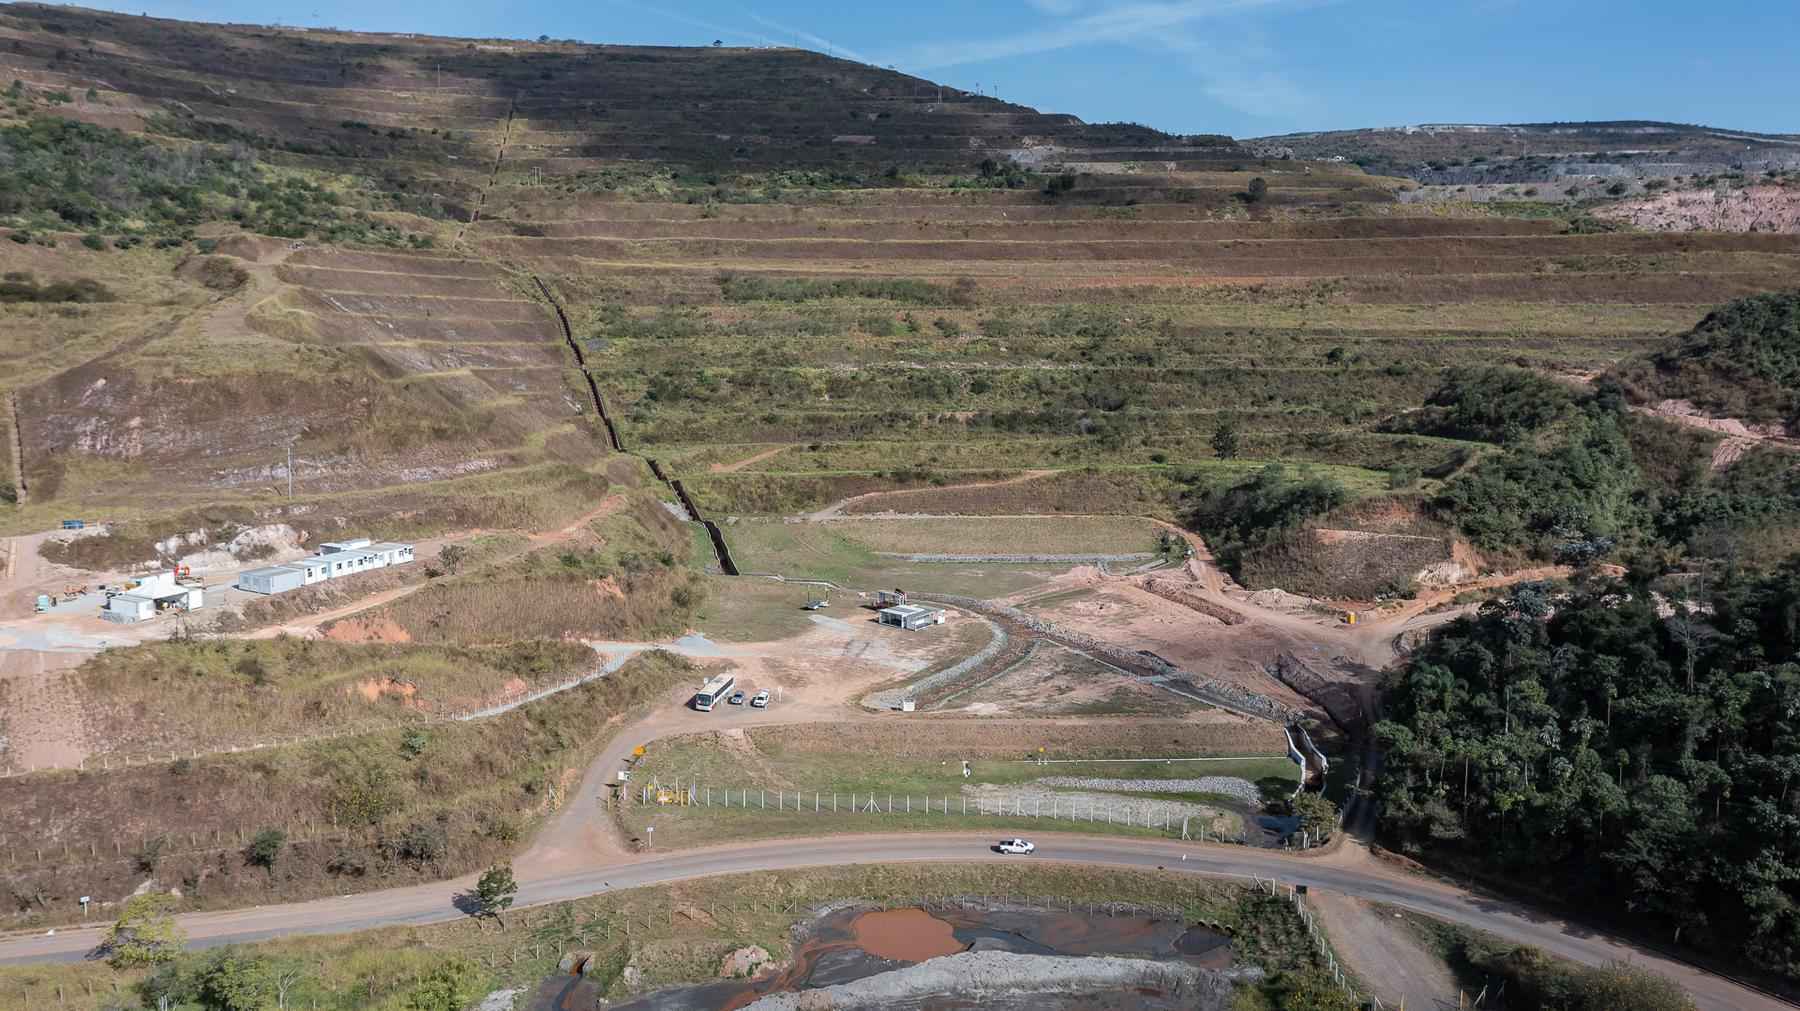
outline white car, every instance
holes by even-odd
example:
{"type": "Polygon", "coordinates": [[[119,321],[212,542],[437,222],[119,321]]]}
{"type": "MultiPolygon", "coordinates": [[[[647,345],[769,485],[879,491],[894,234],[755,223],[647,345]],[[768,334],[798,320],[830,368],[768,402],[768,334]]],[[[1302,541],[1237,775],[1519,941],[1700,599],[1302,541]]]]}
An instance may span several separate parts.
{"type": "Polygon", "coordinates": [[[760,690],[750,701],[750,706],[758,708],[766,708],[770,702],[770,693],[766,690],[760,690]]]}
{"type": "Polygon", "coordinates": [[[1002,854],[1032,854],[1035,850],[1035,845],[1028,841],[1018,838],[1001,841],[996,848],[1002,854]]]}

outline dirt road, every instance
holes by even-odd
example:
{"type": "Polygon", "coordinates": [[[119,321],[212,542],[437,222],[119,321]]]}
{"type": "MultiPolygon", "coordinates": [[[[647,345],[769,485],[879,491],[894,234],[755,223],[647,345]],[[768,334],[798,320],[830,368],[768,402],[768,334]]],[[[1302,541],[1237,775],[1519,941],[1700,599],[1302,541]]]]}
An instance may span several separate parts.
{"type": "Polygon", "coordinates": [[[1310,890],[1306,900],[1326,933],[1339,959],[1377,996],[1388,1004],[1432,1011],[1443,1006],[1454,1006],[1457,983],[1438,957],[1423,948],[1403,923],[1382,914],[1370,902],[1342,892],[1325,889],[1310,890]]]}
{"type": "MultiPolygon", "coordinates": [[[[1274,851],[1040,832],[1037,860],[1243,878],[1257,877],[1358,896],[1482,930],[1592,966],[1625,959],[1675,979],[1708,1011],[1770,1011],[1791,1006],[1691,967],[1530,910],[1431,881],[1376,869],[1343,868],[1274,851]]],[[[519,861],[520,906],[556,902],[615,890],[718,875],[796,868],[903,862],[985,862],[1021,859],[991,853],[992,838],[965,834],[871,835],[781,840],[586,863],[581,869],[544,874],[535,864],[519,861]]],[[[474,886],[471,876],[453,881],[286,905],[183,916],[181,922],[196,946],[214,946],[303,933],[331,933],[391,925],[432,923],[461,918],[452,898],[474,886]]],[[[79,960],[98,943],[103,929],[94,927],[0,940],[0,964],[79,960]]]]}

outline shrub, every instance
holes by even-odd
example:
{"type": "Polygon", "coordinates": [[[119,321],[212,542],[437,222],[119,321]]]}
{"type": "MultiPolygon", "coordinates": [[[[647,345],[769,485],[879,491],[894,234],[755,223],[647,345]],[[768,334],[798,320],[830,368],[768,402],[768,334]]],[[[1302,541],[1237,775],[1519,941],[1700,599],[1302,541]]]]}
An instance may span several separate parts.
{"type": "Polygon", "coordinates": [[[244,851],[245,860],[249,865],[261,867],[272,872],[279,857],[286,844],[287,838],[285,832],[276,828],[264,828],[255,835],[244,851]]]}
{"type": "Polygon", "coordinates": [[[1268,188],[1266,180],[1261,177],[1254,177],[1249,181],[1244,196],[1247,203],[1258,203],[1264,200],[1267,194],[1268,188]]]}

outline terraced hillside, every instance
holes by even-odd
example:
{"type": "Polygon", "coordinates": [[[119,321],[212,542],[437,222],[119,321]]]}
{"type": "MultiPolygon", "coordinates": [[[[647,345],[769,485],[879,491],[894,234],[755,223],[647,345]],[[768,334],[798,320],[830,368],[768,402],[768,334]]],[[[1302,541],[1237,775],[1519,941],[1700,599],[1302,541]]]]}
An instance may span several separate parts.
{"type": "Polygon", "coordinates": [[[1437,540],[1405,557],[1452,558],[1448,530],[1415,513],[1441,486],[1497,451],[1500,437],[1421,426],[1414,417],[1457,367],[1502,364],[1579,379],[1658,346],[1723,301],[1792,283],[1800,252],[1795,235],[1607,232],[1578,205],[1402,203],[1406,183],[1343,163],[1264,159],[1229,140],[1092,124],[947,90],[922,80],[801,51],[611,47],[195,25],[60,8],[13,6],[0,18],[3,58],[22,84],[10,107],[23,122],[60,116],[123,129],[158,147],[236,156],[198,220],[120,254],[135,225],[97,215],[98,251],[84,248],[54,206],[18,218],[31,235],[5,254],[58,279],[117,274],[115,301],[64,309],[81,327],[41,327],[15,353],[23,467],[35,523],[82,502],[141,512],[230,497],[279,510],[290,442],[304,495],[362,497],[364,512],[480,523],[502,485],[575,506],[610,450],[592,401],[597,390],[622,448],[655,459],[705,513],[722,517],[819,511],[1143,513],[1189,522],[1208,490],[1244,482],[1270,460],[1301,464],[1353,499],[1396,492],[1397,504],[1324,517],[1321,558],[1365,541],[1332,530],[1437,540]],[[564,309],[593,387],[580,377],[553,310],[564,309]],[[259,228],[303,244],[233,237],[259,228]]]}
{"type": "Polygon", "coordinates": [[[1449,367],[1505,362],[1568,375],[1592,373],[1686,326],[1711,303],[1781,284],[1800,261],[1800,242],[1785,236],[1570,235],[1566,220],[1419,214],[1393,204],[1384,182],[1352,170],[1274,164],[1262,169],[1272,197],[1247,209],[1239,198],[1251,173],[1083,175],[1068,199],[1014,190],[890,189],[828,194],[773,205],[701,204],[543,195],[531,189],[498,196],[470,240],[483,252],[553,278],[627,444],[665,458],[712,509],[732,514],[804,510],[875,488],[988,481],[1047,471],[995,503],[995,509],[1109,510],[1127,506],[1170,514],[1182,472],[1214,456],[1209,440],[1222,423],[1239,429],[1243,459],[1289,459],[1345,469],[1350,484],[1376,487],[1396,465],[1443,477],[1481,448],[1471,441],[1397,433],[1394,417],[1425,402],[1449,367]]]}

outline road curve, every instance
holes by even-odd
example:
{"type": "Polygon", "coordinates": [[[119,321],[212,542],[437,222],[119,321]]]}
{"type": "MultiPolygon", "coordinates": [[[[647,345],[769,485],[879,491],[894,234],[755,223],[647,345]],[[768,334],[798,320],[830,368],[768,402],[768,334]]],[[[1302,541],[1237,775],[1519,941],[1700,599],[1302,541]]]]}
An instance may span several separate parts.
{"type": "MultiPolygon", "coordinates": [[[[998,856],[989,849],[991,837],[959,833],[843,836],[805,840],[776,840],[635,857],[610,866],[534,879],[523,866],[519,905],[552,903],[610,891],[711,876],[829,865],[911,862],[1051,861],[1244,878],[1255,876],[1339,891],[1482,930],[1590,965],[1628,960],[1667,975],[1688,990],[1702,1009],[1774,1009],[1794,1006],[1693,967],[1507,902],[1481,897],[1429,879],[1391,876],[1273,851],[1069,834],[1040,834],[1038,855],[1028,858],[998,856]]],[[[385,926],[426,924],[459,918],[452,897],[473,885],[472,878],[279,906],[186,915],[180,918],[195,947],[262,940],[285,935],[343,932],[385,926]]],[[[93,927],[0,939],[0,964],[80,960],[97,945],[102,929],[93,927]]]]}

